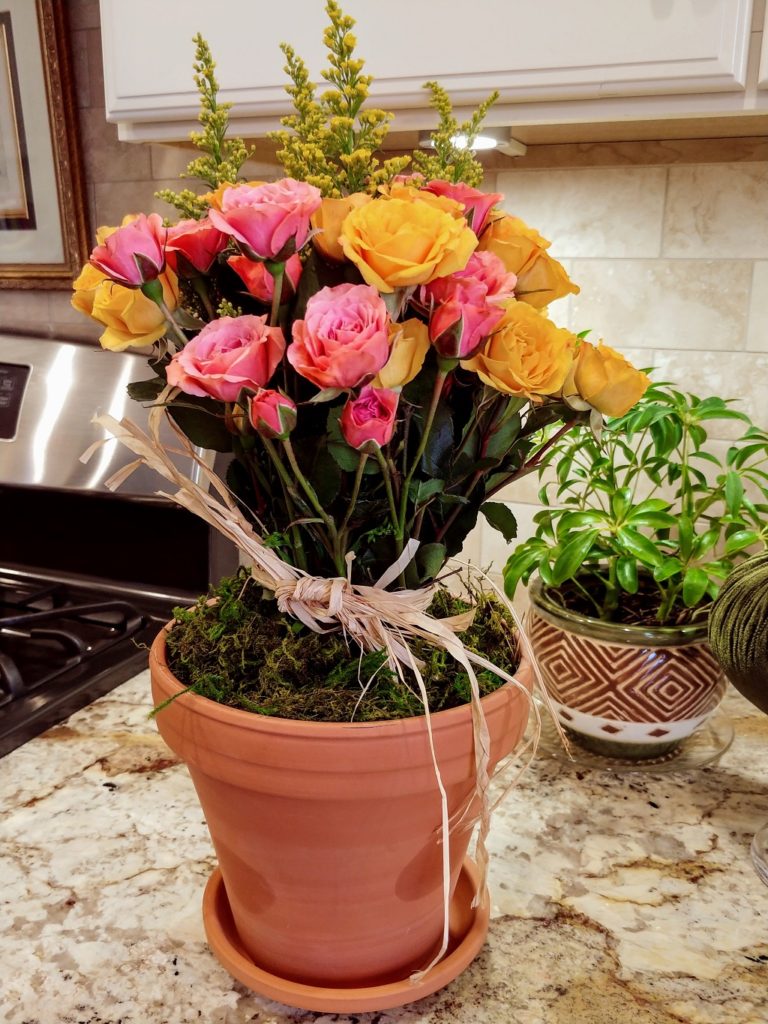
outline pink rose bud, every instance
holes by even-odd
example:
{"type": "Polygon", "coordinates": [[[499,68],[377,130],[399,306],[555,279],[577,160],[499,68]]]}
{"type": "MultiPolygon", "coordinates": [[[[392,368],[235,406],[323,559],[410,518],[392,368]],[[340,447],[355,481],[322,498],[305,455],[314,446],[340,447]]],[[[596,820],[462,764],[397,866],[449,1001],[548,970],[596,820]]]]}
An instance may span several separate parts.
{"type": "Polygon", "coordinates": [[[513,273],[508,272],[502,260],[492,252],[486,251],[476,251],[471,256],[465,268],[455,273],[455,277],[465,279],[471,278],[484,284],[487,290],[487,301],[491,303],[499,303],[514,298],[514,292],[518,277],[513,273]]]}
{"type": "Polygon", "coordinates": [[[260,389],[249,399],[248,408],[249,418],[252,425],[259,434],[270,439],[285,440],[290,434],[297,423],[297,408],[294,402],[287,396],[275,390],[267,389],[260,389]]]}
{"type": "Polygon", "coordinates": [[[310,218],[321,204],[321,193],[315,186],[289,178],[277,182],[254,186],[247,184],[237,185],[225,190],[221,199],[221,210],[211,209],[208,216],[216,227],[237,241],[243,253],[253,259],[280,261],[297,252],[306,244],[310,233],[310,218]]]}
{"type": "Polygon", "coordinates": [[[156,279],[165,268],[165,249],[167,230],[158,214],[139,215],[136,219],[113,231],[102,243],[94,248],[89,262],[114,282],[126,287],[139,288],[145,283],[156,279]]]}
{"type": "Polygon", "coordinates": [[[304,318],[293,323],[293,343],[288,347],[287,358],[297,372],[320,388],[350,388],[369,382],[387,362],[390,350],[388,313],[384,302],[376,289],[367,285],[342,284],[334,287],[325,287],[309,299],[304,318]]]}
{"type": "Polygon", "coordinates": [[[267,317],[247,315],[234,318],[222,317],[210,322],[182,349],[174,354],[167,368],[168,383],[191,395],[214,398],[224,402],[234,402],[244,387],[256,391],[267,384],[285,352],[285,342],[281,329],[267,326],[267,317]]]}
{"type": "MultiPolygon", "coordinates": [[[[254,261],[242,255],[228,257],[227,262],[243,281],[249,294],[264,304],[271,305],[274,292],[274,280],[263,261],[254,261]]],[[[294,254],[285,262],[281,296],[281,304],[289,301],[297,290],[303,269],[303,264],[298,254],[294,254]]]]}
{"type": "Polygon", "coordinates": [[[228,245],[228,236],[217,229],[207,217],[200,220],[183,220],[168,228],[166,248],[169,262],[181,277],[194,277],[207,274],[217,256],[228,245]]]}
{"type": "Polygon", "coordinates": [[[369,385],[363,388],[357,398],[349,400],[345,406],[339,421],[342,434],[349,445],[354,449],[372,452],[374,448],[383,448],[391,439],[394,432],[398,400],[397,392],[387,389],[376,389],[369,385]]]}
{"type": "Polygon", "coordinates": [[[441,357],[451,359],[469,359],[481,348],[483,343],[504,316],[504,311],[500,306],[488,304],[485,286],[472,279],[451,278],[446,280],[442,293],[442,301],[433,309],[429,323],[429,334],[431,343],[441,357]]]}
{"type": "Polygon", "coordinates": [[[479,236],[485,226],[491,209],[504,198],[502,194],[486,193],[461,183],[452,183],[441,180],[433,180],[421,186],[423,190],[439,196],[445,196],[461,203],[464,207],[464,216],[475,234],[479,236]]]}

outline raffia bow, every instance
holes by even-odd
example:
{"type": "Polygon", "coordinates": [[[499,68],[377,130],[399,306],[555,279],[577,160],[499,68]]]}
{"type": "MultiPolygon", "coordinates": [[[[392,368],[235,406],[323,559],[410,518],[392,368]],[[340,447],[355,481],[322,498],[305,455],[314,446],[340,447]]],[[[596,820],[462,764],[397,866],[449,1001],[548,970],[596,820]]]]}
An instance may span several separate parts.
{"type": "MultiPolygon", "coordinates": [[[[479,655],[466,649],[456,634],[470,625],[472,613],[437,620],[426,613],[434,593],[434,587],[392,592],[384,588],[396,578],[418,548],[418,542],[411,541],[399,560],[372,586],[355,584],[348,578],[315,577],[283,561],[274,550],[265,545],[238,508],[224,482],[205,463],[159,404],[150,412],[149,435],[129,419],[118,420],[106,414],[93,420],[138,457],[106,482],[112,491],[144,463],[173,485],[173,492],[156,492],[193,512],[229,539],[250,561],[253,580],[274,593],[280,610],[293,616],[317,633],[339,627],[365,651],[385,650],[390,668],[403,679],[406,669],[416,679],[424,709],[430,750],[441,801],[443,900],[443,932],[441,948],[428,966],[410,977],[416,983],[446,954],[449,939],[450,875],[449,840],[458,822],[449,822],[447,799],[434,747],[427,693],[419,663],[408,645],[415,638],[445,649],[462,667],[470,680],[475,769],[475,789],[459,820],[463,819],[477,797],[479,810],[475,857],[481,879],[473,905],[479,904],[485,892],[488,867],[486,840],[490,826],[489,770],[490,738],[481,703],[475,666],[490,671],[521,691],[535,709],[537,726],[533,746],[539,730],[538,712],[528,690],[517,679],[479,655]],[[171,455],[190,458],[209,487],[201,486],[178,468],[171,455]],[[164,417],[170,423],[181,447],[168,449],[160,440],[160,423],[164,417]]],[[[81,458],[85,463],[108,438],[95,442],[81,458]]],[[[173,395],[168,390],[160,399],[165,402],[173,395]]],[[[353,554],[346,559],[349,571],[353,554]]]]}

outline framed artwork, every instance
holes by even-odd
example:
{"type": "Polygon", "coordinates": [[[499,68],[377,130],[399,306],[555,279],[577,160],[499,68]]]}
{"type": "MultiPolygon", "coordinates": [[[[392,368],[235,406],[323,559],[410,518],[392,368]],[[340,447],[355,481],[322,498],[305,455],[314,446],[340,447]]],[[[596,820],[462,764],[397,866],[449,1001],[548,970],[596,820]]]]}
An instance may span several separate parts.
{"type": "Polygon", "coordinates": [[[69,56],[65,3],[60,0],[0,0],[0,288],[69,288],[89,253],[84,179],[81,163],[73,80],[69,56]]]}

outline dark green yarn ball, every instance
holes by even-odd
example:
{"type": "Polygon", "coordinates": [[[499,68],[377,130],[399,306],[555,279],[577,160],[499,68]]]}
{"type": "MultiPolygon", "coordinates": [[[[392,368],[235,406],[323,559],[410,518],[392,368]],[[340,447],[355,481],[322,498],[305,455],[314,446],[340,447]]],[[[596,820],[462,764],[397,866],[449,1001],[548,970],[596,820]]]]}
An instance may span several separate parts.
{"type": "Polygon", "coordinates": [[[709,618],[709,643],[714,654],[729,679],[739,692],[762,711],[768,713],[768,552],[763,552],[750,558],[735,568],[727,578],[711,610],[709,618]]]}

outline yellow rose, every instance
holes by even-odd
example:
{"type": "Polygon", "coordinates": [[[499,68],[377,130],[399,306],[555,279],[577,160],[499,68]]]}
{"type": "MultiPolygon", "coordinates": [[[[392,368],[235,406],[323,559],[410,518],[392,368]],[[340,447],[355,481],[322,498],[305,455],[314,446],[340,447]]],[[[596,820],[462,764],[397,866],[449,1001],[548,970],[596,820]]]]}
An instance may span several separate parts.
{"type": "MultiPolygon", "coordinates": [[[[129,289],[111,282],[106,275],[87,263],[73,284],[74,292],[71,303],[74,308],[88,315],[107,328],[100,338],[101,347],[114,351],[120,351],[132,346],[137,347],[148,345],[157,340],[166,333],[167,327],[164,316],[156,304],[138,289],[129,289]]],[[[165,303],[172,312],[177,306],[179,301],[178,280],[174,272],[168,268],[158,277],[162,285],[165,303]]]]}
{"type": "Polygon", "coordinates": [[[622,416],[639,401],[651,383],[649,377],[637,369],[617,351],[601,342],[597,347],[582,340],[577,349],[573,370],[564,390],[565,397],[572,393],[571,384],[577,394],[591,406],[606,416],[622,416]]]}
{"type": "Polygon", "coordinates": [[[421,369],[430,346],[428,326],[415,317],[399,323],[395,323],[390,326],[389,334],[391,345],[390,355],[388,361],[371,383],[374,388],[394,389],[403,387],[417,376],[421,369]]]}
{"type": "Polygon", "coordinates": [[[520,396],[551,395],[559,393],[571,367],[577,339],[570,331],[558,327],[528,304],[514,300],[506,305],[505,315],[482,351],[469,360],[462,361],[462,367],[475,371],[483,382],[501,392],[520,396]]]}
{"type": "Polygon", "coordinates": [[[456,219],[462,219],[464,215],[464,205],[448,196],[443,196],[420,190],[412,185],[396,182],[390,185],[381,187],[379,191],[385,198],[394,199],[401,199],[407,202],[424,202],[448,213],[456,219]]]}
{"type": "Polygon", "coordinates": [[[342,262],[346,259],[339,241],[343,221],[351,211],[371,202],[371,197],[365,193],[355,193],[342,198],[323,198],[321,205],[310,219],[312,227],[319,232],[312,237],[313,244],[324,257],[332,261],[342,262]]]}
{"type": "Polygon", "coordinates": [[[569,278],[561,264],[546,252],[551,243],[517,217],[504,215],[492,222],[482,234],[479,249],[495,253],[504,263],[507,271],[516,274],[518,279],[514,294],[520,299],[540,310],[556,299],[571,293],[577,294],[580,290],[569,278]]]}
{"type": "Polygon", "coordinates": [[[384,293],[392,293],[396,288],[416,286],[463,269],[477,245],[477,238],[463,220],[458,220],[430,203],[394,199],[376,200],[351,212],[344,221],[340,242],[346,257],[357,266],[366,282],[384,293]]]}

